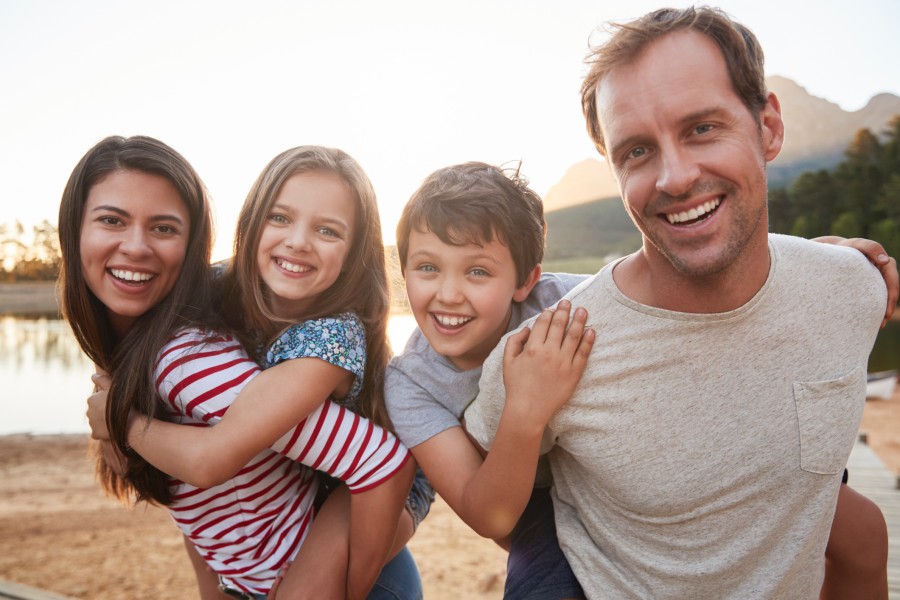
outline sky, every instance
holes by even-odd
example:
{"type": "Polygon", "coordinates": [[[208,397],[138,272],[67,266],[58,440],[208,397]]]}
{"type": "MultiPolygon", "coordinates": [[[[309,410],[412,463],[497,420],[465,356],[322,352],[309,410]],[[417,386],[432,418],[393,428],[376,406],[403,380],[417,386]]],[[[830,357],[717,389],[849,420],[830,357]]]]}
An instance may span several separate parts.
{"type": "MultiPolygon", "coordinates": [[[[92,145],[107,135],[151,135],[173,146],[195,166],[211,192],[217,214],[216,259],[229,255],[235,219],[248,189],[268,161],[282,150],[305,143],[340,147],[360,161],[376,188],[386,243],[391,243],[402,206],[426,175],[437,168],[473,159],[497,164],[518,163],[538,194],[545,194],[575,162],[597,156],[585,132],[578,94],[589,42],[604,22],[627,20],[664,5],[687,5],[636,0],[457,0],[303,1],[159,0],[153,3],[110,0],[0,0],[0,223],[22,222],[28,227],[44,219],[56,223],[59,198],[73,166],[92,145]]],[[[782,75],[849,111],[859,110],[877,92],[900,94],[900,35],[900,3],[895,0],[781,0],[777,2],[723,0],[717,5],[754,30],[767,55],[767,75],[782,75]]]]}

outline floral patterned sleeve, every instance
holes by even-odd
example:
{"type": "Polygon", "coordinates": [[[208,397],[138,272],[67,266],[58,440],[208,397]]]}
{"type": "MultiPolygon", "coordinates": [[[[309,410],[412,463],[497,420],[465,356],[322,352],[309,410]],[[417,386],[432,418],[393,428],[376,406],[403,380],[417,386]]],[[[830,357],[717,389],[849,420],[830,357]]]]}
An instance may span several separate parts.
{"type": "Polygon", "coordinates": [[[264,367],[268,368],[286,360],[311,357],[320,359],[347,370],[355,376],[350,391],[342,403],[346,406],[353,406],[362,388],[366,357],[365,332],[363,324],[354,313],[344,313],[333,317],[326,317],[310,320],[291,326],[281,333],[269,348],[266,354],[264,367]]]}

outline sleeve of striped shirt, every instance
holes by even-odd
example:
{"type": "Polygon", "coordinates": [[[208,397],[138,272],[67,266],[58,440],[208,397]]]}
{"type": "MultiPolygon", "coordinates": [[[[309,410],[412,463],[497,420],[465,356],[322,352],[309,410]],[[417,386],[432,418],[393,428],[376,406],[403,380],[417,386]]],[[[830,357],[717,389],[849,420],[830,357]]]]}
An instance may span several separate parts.
{"type": "Polygon", "coordinates": [[[409,452],[393,434],[345,408],[331,402],[325,402],[302,422],[275,443],[272,448],[288,457],[344,481],[352,493],[358,493],[374,488],[394,475],[403,465],[409,456],[409,452]]]}
{"type": "MultiPolygon", "coordinates": [[[[353,494],[376,487],[394,475],[409,457],[408,451],[391,433],[333,402],[325,402],[304,420],[289,431],[270,448],[301,463],[345,481],[353,494]]],[[[156,385],[170,413],[183,417],[187,422],[215,425],[243,388],[259,372],[259,368],[246,354],[238,342],[229,336],[212,337],[193,331],[177,336],[162,350],[156,369],[156,385]]]]}

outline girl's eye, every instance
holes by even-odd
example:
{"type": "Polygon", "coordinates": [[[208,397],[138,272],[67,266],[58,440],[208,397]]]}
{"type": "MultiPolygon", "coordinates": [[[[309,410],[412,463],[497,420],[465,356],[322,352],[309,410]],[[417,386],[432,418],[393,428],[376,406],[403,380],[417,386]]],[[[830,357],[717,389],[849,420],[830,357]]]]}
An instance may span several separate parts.
{"type": "Polygon", "coordinates": [[[437,268],[431,264],[423,264],[416,267],[416,270],[427,273],[433,273],[437,272],[437,268]]]}
{"type": "Polygon", "coordinates": [[[336,231],[330,228],[326,227],[321,227],[317,230],[320,234],[331,237],[340,237],[336,231]]]}
{"type": "Polygon", "coordinates": [[[268,221],[279,224],[286,224],[288,221],[285,216],[281,214],[273,213],[268,216],[268,221]]]}

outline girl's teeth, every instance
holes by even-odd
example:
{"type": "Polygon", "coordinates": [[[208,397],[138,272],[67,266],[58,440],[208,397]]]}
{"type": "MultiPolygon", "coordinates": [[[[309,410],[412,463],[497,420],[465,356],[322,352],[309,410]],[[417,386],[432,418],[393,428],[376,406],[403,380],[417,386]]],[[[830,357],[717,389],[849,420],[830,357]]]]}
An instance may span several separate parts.
{"type": "Polygon", "coordinates": [[[680,223],[694,220],[711,212],[718,207],[721,201],[720,197],[707,202],[702,205],[683,212],[672,214],[667,214],[666,217],[670,224],[680,223]]]}
{"type": "Polygon", "coordinates": [[[153,274],[115,269],[111,269],[112,275],[118,279],[135,282],[146,282],[153,278],[153,274]]]}
{"type": "Polygon", "coordinates": [[[280,259],[276,262],[280,267],[291,272],[298,273],[309,272],[307,271],[313,270],[308,266],[297,265],[280,259]]]}

